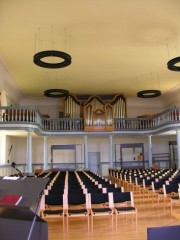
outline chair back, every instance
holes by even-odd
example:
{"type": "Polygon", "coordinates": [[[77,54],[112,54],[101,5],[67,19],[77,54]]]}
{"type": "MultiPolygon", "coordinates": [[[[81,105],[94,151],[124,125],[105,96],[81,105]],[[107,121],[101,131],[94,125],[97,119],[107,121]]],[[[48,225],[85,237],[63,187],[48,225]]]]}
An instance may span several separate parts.
{"type": "Polygon", "coordinates": [[[122,193],[118,192],[113,192],[113,203],[123,203],[130,202],[131,206],[135,207],[134,206],[133,193],[131,192],[120,192],[122,193]]]}
{"type": "Polygon", "coordinates": [[[86,203],[86,195],[81,193],[75,193],[71,194],[68,194],[67,197],[68,201],[68,205],[71,205],[84,204],[86,203]]]}
{"type": "Polygon", "coordinates": [[[93,187],[89,187],[88,189],[87,187],[87,192],[90,193],[102,193],[102,189],[100,188],[93,187]]]}
{"type": "Polygon", "coordinates": [[[100,205],[105,206],[103,205],[108,203],[109,206],[109,195],[110,197],[109,193],[90,193],[89,196],[89,209],[90,207],[91,209],[92,205],[100,205]]]}
{"type": "Polygon", "coordinates": [[[45,204],[50,205],[63,205],[63,194],[53,194],[49,195],[45,195],[45,204]]]}
{"type": "Polygon", "coordinates": [[[89,206],[89,198],[88,194],[79,193],[75,193],[73,194],[64,194],[63,197],[63,205],[64,209],[69,209],[70,205],[72,209],[73,205],[75,207],[81,206],[81,208],[83,204],[85,208],[88,208],[89,206]]]}
{"type": "Polygon", "coordinates": [[[108,193],[109,192],[124,192],[124,188],[122,187],[114,188],[116,187],[106,187],[108,193]]]}

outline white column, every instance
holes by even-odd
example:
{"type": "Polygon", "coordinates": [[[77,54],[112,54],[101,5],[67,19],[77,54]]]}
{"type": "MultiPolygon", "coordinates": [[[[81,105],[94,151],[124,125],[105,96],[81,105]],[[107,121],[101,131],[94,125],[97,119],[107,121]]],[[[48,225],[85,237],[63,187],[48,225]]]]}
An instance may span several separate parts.
{"type": "Polygon", "coordinates": [[[27,173],[32,173],[32,132],[28,132],[27,143],[27,156],[26,163],[27,169],[27,173]]]}
{"type": "Polygon", "coordinates": [[[4,132],[2,131],[0,131],[0,164],[5,164],[6,160],[6,136],[4,132]]]}
{"type": "Polygon", "coordinates": [[[44,163],[43,169],[46,170],[48,170],[48,141],[47,137],[44,137],[44,159],[43,163],[44,163]]]}
{"type": "Polygon", "coordinates": [[[87,136],[84,136],[84,159],[85,157],[84,162],[84,167],[87,171],[88,167],[88,140],[87,142],[88,138],[87,136]]]}
{"type": "Polygon", "coordinates": [[[148,136],[148,154],[149,164],[149,168],[152,168],[152,164],[153,166],[152,161],[152,144],[151,137],[153,136],[149,135],[148,136]]]}
{"type": "Polygon", "coordinates": [[[180,130],[179,128],[176,132],[177,144],[177,153],[178,163],[177,161],[178,164],[177,169],[180,169],[180,130]]]}
{"type": "Polygon", "coordinates": [[[113,137],[111,136],[109,136],[109,169],[113,169],[113,137]]]}

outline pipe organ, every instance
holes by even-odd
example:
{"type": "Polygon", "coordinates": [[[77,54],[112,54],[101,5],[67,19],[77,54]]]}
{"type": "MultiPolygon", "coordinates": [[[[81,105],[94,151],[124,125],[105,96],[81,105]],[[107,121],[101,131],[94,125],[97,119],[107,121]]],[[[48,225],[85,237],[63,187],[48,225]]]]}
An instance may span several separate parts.
{"type": "Polygon", "coordinates": [[[65,108],[64,113],[65,117],[72,118],[80,118],[81,116],[81,111],[82,111],[81,107],[81,103],[77,98],[76,96],[70,94],[66,99],[65,97],[65,108]]]}
{"type": "Polygon", "coordinates": [[[114,129],[114,118],[122,118],[126,117],[126,101],[125,97],[121,94],[117,94],[112,100],[104,101],[101,97],[97,96],[92,96],[85,102],[83,107],[84,119],[84,131],[113,131],[114,129]]]}
{"type": "Polygon", "coordinates": [[[121,94],[117,95],[111,100],[113,101],[110,101],[111,106],[112,106],[114,111],[113,118],[125,118],[126,116],[126,101],[125,97],[121,94]]]}
{"type": "Polygon", "coordinates": [[[125,118],[126,116],[126,101],[125,97],[121,94],[118,94],[112,97],[112,95],[109,97],[93,95],[84,97],[83,99],[70,94],[66,99],[65,97],[65,108],[64,113],[65,117],[74,118],[78,118],[83,117],[84,119],[84,131],[113,131],[114,129],[114,118],[125,118]]]}

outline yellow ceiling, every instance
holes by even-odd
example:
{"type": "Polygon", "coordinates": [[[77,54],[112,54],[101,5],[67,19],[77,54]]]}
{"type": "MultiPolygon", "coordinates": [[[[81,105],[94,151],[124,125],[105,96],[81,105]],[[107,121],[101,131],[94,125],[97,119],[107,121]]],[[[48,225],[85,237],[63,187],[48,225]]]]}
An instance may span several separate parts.
{"type": "MultiPolygon", "coordinates": [[[[148,89],[157,89],[161,90],[163,94],[180,85],[180,72],[174,72],[167,69],[167,61],[180,55],[180,0],[174,0],[62,0],[0,0],[0,56],[1,60],[5,65],[10,76],[18,85],[25,96],[30,97],[42,97],[45,89],[52,88],[59,88],[66,89],[75,94],[100,94],[123,93],[128,97],[134,97],[138,91],[148,89]],[[72,64],[66,68],[56,69],[48,69],[37,66],[33,63],[33,57],[36,52],[47,50],[54,50],[67,52],[72,58],[72,64]]],[[[46,58],[45,61],[51,61],[51,58],[46,58]]],[[[58,61],[55,57],[53,61],[58,61]]]]}

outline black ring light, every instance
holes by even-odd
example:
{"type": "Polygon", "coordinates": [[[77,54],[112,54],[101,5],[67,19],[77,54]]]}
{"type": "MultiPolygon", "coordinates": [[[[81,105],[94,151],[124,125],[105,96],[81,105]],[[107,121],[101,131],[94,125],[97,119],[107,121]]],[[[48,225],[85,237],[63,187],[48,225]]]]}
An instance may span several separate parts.
{"type": "Polygon", "coordinates": [[[142,90],[144,91],[140,91],[137,93],[137,97],[144,98],[152,98],[157,97],[161,95],[161,91],[157,90],[142,90]]]}
{"type": "Polygon", "coordinates": [[[41,67],[48,68],[53,68],[51,69],[58,68],[62,68],[67,66],[71,64],[71,56],[64,52],[53,50],[46,50],[48,51],[43,51],[39,52],[34,55],[34,59],[33,60],[35,64],[41,67]],[[46,57],[57,57],[64,60],[65,61],[54,63],[50,63],[42,61],[42,57],[43,58],[46,57]]]}
{"type": "Polygon", "coordinates": [[[180,71],[180,66],[175,66],[175,64],[180,63],[180,57],[176,57],[176,58],[171,59],[167,64],[168,69],[174,71],[180,71]]]}
{"type": "Polygon", "coordinates": [[[44,96],[49,97],[56,98],[67,97],[69,95],[69,91],[62,89],[49,89],[44,91],[44,96]]]}

